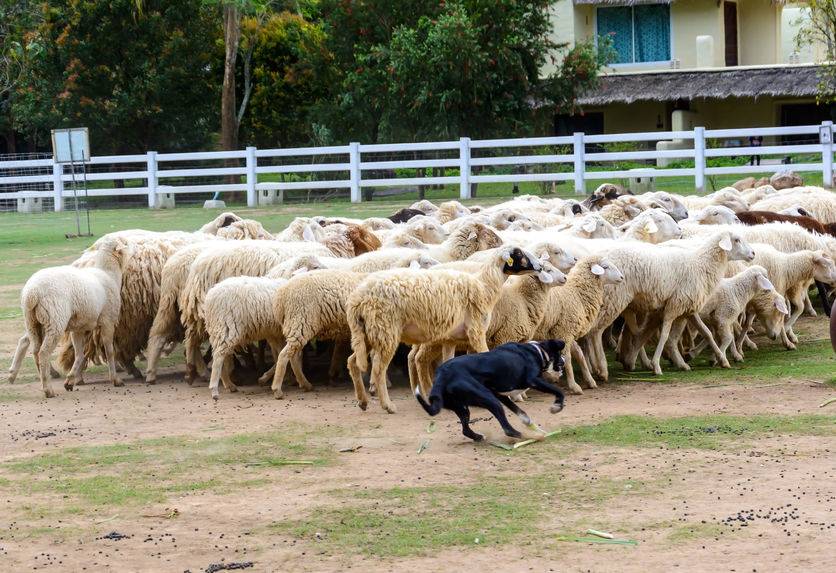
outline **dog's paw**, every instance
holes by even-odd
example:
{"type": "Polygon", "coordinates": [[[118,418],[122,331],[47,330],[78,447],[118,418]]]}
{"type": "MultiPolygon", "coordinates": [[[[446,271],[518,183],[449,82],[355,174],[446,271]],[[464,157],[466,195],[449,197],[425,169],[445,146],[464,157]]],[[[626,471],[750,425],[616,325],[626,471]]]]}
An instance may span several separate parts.
{"type": "Polygon", "coordinates": [[[558,413],[562,411],[564,407],[564,403],[554,403],[550,408],[550,413],[554,414],[558,413]]]}

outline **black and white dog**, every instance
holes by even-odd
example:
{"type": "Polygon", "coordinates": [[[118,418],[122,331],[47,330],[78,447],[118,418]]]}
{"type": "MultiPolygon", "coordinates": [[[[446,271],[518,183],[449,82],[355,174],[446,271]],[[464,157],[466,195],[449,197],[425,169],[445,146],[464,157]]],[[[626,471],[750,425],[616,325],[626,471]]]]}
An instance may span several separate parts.
{"type": "Polygon", "coordinates": [[[529,428],[537,428],[526,413],[511,400],[509,396],[531,388],[554,395],[555,400],[550,410],[553,414],[563,409],[564,393],[541,377],[550,366],[558,373],[562,372],[564,342],[559,340],[547,340],[522,343],[506,343],[487,352],[456,357],[444,363],[437,368],[428,402],[420,393],[420,389],[416,387],[415,394],[418,401],[430,416],[436,416],[443,407],[452,411],[460,418],[464,436],[477,441],[483,440],[483,436],[474,432],[469,425],[470,417],[469,406],[481,407],[490,411],[501,425],[506,435],[517,438],[522,435],[511,426],[504,412],[503,405],[508,406],[529,428]]]}

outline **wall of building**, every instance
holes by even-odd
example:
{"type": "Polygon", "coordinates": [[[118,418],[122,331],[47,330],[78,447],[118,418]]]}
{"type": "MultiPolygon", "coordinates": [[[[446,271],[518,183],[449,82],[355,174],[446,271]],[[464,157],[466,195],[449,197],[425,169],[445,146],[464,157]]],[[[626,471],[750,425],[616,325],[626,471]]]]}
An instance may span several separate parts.
{"type": "Polygon", "coordinates": [[[740,66],[774,64],[782,62],[781,23],[781,8],[777,5],[773,5],[771,0],[738,0],[739,58],[740,66]]]}
{"type": "Polygon", "coordinates": [[[722,5],[718,6],[716,0],[680,0],[671,5],[673,57],[680,60],[680,68],[693,68],[697,66],[696,55],[696,37],[702,35],[711,35],[714,40],[714,49],[713,66],[725,66],[724,53],[725,47],[723,14],[722,5]]]}

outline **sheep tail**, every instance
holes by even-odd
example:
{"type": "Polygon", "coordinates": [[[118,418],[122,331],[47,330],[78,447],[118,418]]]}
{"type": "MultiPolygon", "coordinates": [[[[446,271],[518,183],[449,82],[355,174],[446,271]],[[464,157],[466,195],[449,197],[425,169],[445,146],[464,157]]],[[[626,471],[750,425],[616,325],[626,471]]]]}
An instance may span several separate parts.
{"type": "Polygon", "coordinates": [[[363,372],[367,372],[369,368],[368,359],[368,353],[365,329],[365,321],[359,314],[357,307],[349,307],[347,314],[347,319],[351,334],[351,344],[352,348],[358,368],[363,372]]]}
{"type": "Polygon", "coordinates": [[[437,415],[440,411],[443,405],[443,403],[441,395],[431,391],[428,403],[421,394],[420,387],[416,386],[414,394],[417,400],[424,410],[431,416],[437,415]]]}

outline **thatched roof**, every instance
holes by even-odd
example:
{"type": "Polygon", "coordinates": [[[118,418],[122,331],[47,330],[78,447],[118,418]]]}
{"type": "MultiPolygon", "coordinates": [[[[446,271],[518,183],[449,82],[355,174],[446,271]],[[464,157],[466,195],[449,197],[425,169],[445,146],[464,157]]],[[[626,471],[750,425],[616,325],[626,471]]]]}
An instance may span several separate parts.
{"type": "MultiPolygon", "coordinates": [[[[621,6],[629,6],[647,4],[655,4],[664,3],[671,4],[676,0],[574,0],[574,5],[598,5],[621,6]]],[[[772,4],[786,4],[787,0],[772,0],[772,4]]]]}
{"type": "Polygon", "coordinates": [[[807,97],[816,95],[818,80],[818,66],[792,66],[731,69],[727,68],[686,71],[673,71],[627,74],[602,75],[599,88],[581,97],[578,103],[589,106],[616,103],[631,103],[639,101],[668,101],[702,99],[721,99],[730,97],[755,98],[762,96],[784,96],[807,97]]]}

